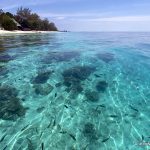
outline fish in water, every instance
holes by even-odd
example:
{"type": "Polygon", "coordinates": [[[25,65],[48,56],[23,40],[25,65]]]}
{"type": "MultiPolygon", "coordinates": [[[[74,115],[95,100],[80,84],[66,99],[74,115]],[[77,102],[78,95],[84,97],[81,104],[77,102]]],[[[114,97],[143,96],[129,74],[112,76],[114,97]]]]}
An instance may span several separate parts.
{"type": "Polygon", "coordinates": [[[62,134],[68,134],[75,142],[76,140],[76,139],[74,135],[67,132],[67,131],[61,130],[63,131],[58,132],[62,134]]]}
{"type": "Polygon", "coordinates": [[[57,97],[57,93],[55,93],[55,97],[57,97]]]}
{"type": "Polygon", "coordinates": [[[7,146],[6,144],[6,146],[1,150],[6,150],[7,146]]]}
{"type": "Polygon", "coordinates": [[[76,139],[74,135],[73,134],[69,134],[70,137],[75,141],[76,141],[76,139]]]}
{"type": "Polygon", "coordinates": [[[65,131],[64,132],[63,130],[58,133],[65,134],[68,132],[66,131],[65,131]]]}
{"type": "Polygon", "coordinates": [[[98,78],[102,76],[95,74],[93,75],[98,78]]]}
{"type": "Polygon", "coordinates": [[[54,117],[54,120],[50,121],[47,127],[48,128],[50,128],[52,124],[52,128],[54,126],[56,125],[56,121],[54,117]]]}
{"type": "Polygon", "coordinates": [[[43,107],[40,107],[35,110],[39,113],[40,113],[45,109],[44,105],[43,107]]]}
{"type": "Polygon", "coordinates": [[[42,141],[41,145],[41,149],[44,150],[44,143],[42,141]]]}
{"type": "Polygon", "coordinates": [[[53,126],[57,125],[56,124],[56,122],[54,118],[53,126]]]}
{"type": "Polygon", "coordinates": [[[103,104],[99,105],[97,105],[104,108],[107,107],[103,104]]]}
{"type": "Polygon", "coordinates": [[[106,138],[101,141],[104,142],[108,141],[110,137],[106,138]]]}
{"type": "Polygon", "coordinates": [[[65,108],[69,108],[67,107],[69,106],[65,105],[64,104],[65,108]]]}
{"type": "Polygon", "coordinates": [[[109,117],[115,118],[119,117],[116,115],[110,115],[109,117]]]}
{"type": "Polygon", "coordinates": [[[36,126],[35,130],[38,135],[38,128],[36,126]]]}
{"type": "Polygon", "coordinates": [[[141,140],[142,138],[142,142],[144,140],[144,136],[142,134],[141,140]]]}
{"type": "Polygon", "coordinates": [[[0,143],[3,141],[7,134],[3,135],[5,136],[2,136],[1,140],[0,138],[0,143]]]}
{"type": "Polygon", "coordinates": [[[43,132],[41,132],[40,137],[41,138],[43,134],[43,132]]]}
{"type": "Polygon", "coordinates": [[[139,112],[138,109],[135,108],[131,105],[129,105],[132,110],[139,112]]]}
{"type": "Polygon", "coordinates": [[[51,124],[51,122],[50,122],[47,127],[48,128],[50,128],[51,124]]]}
{"type": "Polygon", "coordinates": [[[29,126],[29,125],[30,124],[27,125],[20,130],[23,131],[29,126]]]}

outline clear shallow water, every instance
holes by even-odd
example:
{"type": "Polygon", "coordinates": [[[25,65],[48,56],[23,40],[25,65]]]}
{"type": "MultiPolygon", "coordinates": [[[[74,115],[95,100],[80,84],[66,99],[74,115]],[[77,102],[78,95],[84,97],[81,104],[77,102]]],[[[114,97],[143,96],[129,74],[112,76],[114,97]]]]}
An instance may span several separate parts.
{"type": "Polygon", "coordinates": [[[52,33],[50,34],[16,35],[17,36],[0,36],[0,149],[11,150],[37,149],[58,150],[142,150],[149,149],[150,147],[145,145],[150,141],[150,48],[150,33],[52,33]]]}

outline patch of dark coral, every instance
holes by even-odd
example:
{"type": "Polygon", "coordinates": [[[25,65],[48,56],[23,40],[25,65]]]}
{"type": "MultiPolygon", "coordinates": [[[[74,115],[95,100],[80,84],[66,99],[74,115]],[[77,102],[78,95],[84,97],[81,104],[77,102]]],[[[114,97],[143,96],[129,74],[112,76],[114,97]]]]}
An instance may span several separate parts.
{"type": "Polygon", "coordinates": [[[19,99],[15,98],[15,99],[5,101],[1,101],[0,104],[0,110],[1,108],[0,113],[0,118],[4,119],[5,120],[16,120],[17,118],[22,116],[26,114],[25,113],[26,109],[20,104],[19,99]]]}
{"type": "Polygon", "coordinates": [[[14,59],[13,57],[7,54],[0,54],[0,62],[5,63],[6,63],[14,59]]]}
{"type": "Polygon", "coordinates": [[[69,93],[70,92],[75,93],[73,94],[78,94],[82,92],[83,91],[83,87],[79,84],[77,85],[73,85],[69,87],[67,87],[65,91],[69,93]]]}
{"type": "Polygon", "coordinates": [[[36,84],[33,86],[36,94],[39,95],[47,95],[52,92],[52,90],[55,88],[53,86],[47,83],[45,84],[36,84]]]}
{"type": "Polygon", "coordinates": [[[71,83],[77,83],[88,78],[92,72],[93,73],[95,71],[95,67],[87,66],[77,66],[73,67],[64,71],[62,75],[63,75],[64,79],[64,81],[68,82],[69,80],[70,82],[71,83]]]}
{"type": "Polygon", "coordinates": [[[95,102],[99,101],[99,94],[95,91],[91,91],[87,90],[85,93],[85,98],[86,96],[87,101],[95,102]]]}
{"type": "Polygon", "coordinates": [[[74,52],[54,52],[48,53],[46,57],[42,60],[42,62],[47,64],[55,62],[70,61],[71,59],[76,58],[80,56],[80,53],[78,52],[72,51],[74,52]]]}
{"type": "Polygon", "coordinates": [[[32,84],[42,84],[46,83],[49,78],[49,76],[54,72],[50,70],[51,71],[39,72],[38,75],[32,80],[32,84]]]}
{"type": "Polygon", "coordinates": [[[79,93],[83,91],[83,89],[81,85],[81,81],[82,81],[88,78],[92,72],[93,73],[95,71],[95,67],[87,66],[76,66],[74,67],[73,67],[69,69],[66,70],[62,73],[64,81],[64,85],[69,88],[68,91],[72,91],[76,93],[79,93]]]}
{"type": "Polygon", "coordinates": [[[114,60],[114,54],[106,52],[107,53],[99,53],[98,52],[97,57],[107,63],[109,63],[109,62],[114,60]]]}
{"type": "Polygon", "coordinates": [[[71,90],[75,93],[81,93],[83,91],[83,87],[79,84],[80,85],[72,86],[71,90]]]}
{"type": "Polygon", "coordinates": [[[76,87],[80,84],[81,80],[73,77],[64,77],[64,85],[68,87],[72,87],[70,86],[76,87]]]}
{"type": "Polygon", "coordinates": [[[105,81],[99,81],[96,85],[96,87],[97,91],[101,92],[105,92],[106,88],[108,87],[108,83],[105,81]]]}
{"type": "Polygon", "coordinates": [[[13,97],[13,99],[17,97],[18,93],[18,92],[15,88],[5,85],[6,86],[1,86],[0,89],[0,101],[4,101],[11,100],[13,97]]]}
{"type": "Polygon", "coordinates": [[[89,122],[85,124],[83,129],[83,133],[85,137],[92,141],[98,140],[98,138],[95,127],[94,126],[92,123],[89,122]]]}
{"type": "Polygon", "coordinates": [[[0,76],[5,75],[8,73],[8,69],[7,71],[6,67],[2,66],[0,66],[0,76]]]}
{"type": "Polygon", "coordinates": [[[4,120],[15,120],[19,117],[24,116],[26,111],[26,108],[25,108],[21,105],[20,100],[21,99],[17,98],[18,93],[16,89],[12,87],[8,86],[1,86],[0,89],[0,118],[4,120]]]}

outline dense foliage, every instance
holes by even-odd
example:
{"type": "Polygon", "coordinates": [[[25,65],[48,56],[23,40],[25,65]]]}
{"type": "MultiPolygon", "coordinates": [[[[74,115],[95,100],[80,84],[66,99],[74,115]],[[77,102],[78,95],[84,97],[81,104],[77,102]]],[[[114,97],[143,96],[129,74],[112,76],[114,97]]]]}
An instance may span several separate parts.
{"type": "Polygon", "coordinates": [[[10,17],[4,13],[3,12],[0,16],[0,23],[2,27],[6,30],[16,30],[17,28],[16,24],[14,22],[11,17],[10,17]]]}
{"type": "Polygon", "coordinates": [[[41,19],[39,15],[35,13],[31,13],[33,12],[28,8],[24,8],[20,7],[17,11],[15,15],[14,15],[9,12],[4,13],[1,9],[0,12],[0,23],[3,28],[7,30],[13,30],[17,29],[17,25],[19,29],[26,30],[33,30],[50,31],[57,31],[57,28],[53,22],[49,22],[49,20],[47,19],[41,19]]]}

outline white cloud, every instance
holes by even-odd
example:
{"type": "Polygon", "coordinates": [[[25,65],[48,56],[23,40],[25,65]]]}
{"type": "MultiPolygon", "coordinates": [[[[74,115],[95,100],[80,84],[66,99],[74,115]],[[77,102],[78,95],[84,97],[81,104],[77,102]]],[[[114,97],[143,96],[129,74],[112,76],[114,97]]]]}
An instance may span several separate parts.
{"type": "Polygon", "coordinates": [[[111,14],[111,12],[101,13],[86,13],[82,12],[84,13],[40,13],[40,16],[45,17],[57,17],[61,16],[66,17],[101,17],[106,15],[111,14]]]}
{"type": "Polygon", "coordinates": [[[138,22],[122,21],[103,21],[99,22],[91,21],[84,22],[80,21],[76,21],[64,22],[65,21],[61,22],[60,21],[59,28],[63,30],[66,29],[64,30],[75,31],[150,31],[150,25],[149,27],[150,22],[143,22],[145,21],[138,22]]]}
{"type": "Polygon", "coordinates": [[[96,22],[103,21],[150,21],[150,16],[146,15],[148,16],[121,16],[107,17],[103,17],[106,16],[111,15],[111,12],[108,12],[104,13],[67,13],[61,14],[63,13],[59,14],[61,13],[40,13],[40,16],[45,17],[58,17],[59,20],[59,17],[62,17],[63,19],[67,17],[69,17],[72,19],[70,20],[86,21],[98,21],[96,22]],[[84,18],[79,18],[81,17],[86,17],[84,18]]]}
{"type": "Polygon", "coordinates": [[[62,20],[66,18],[62,16],[58,16],[60,17],[56,17],[55,19],[60,20],[62,20]]]}
{"type": "MultiPolygon", "coordinates": [[[[102,18],[104,17],[100,18],[95,18],[89,19],[85,19],[85,21],[97,21],[95,22],[99,21],[97,22],[102,21],[110,21],[115,22],[120,21],[118,22],[123,21],[131,21],[129,22],[136,21],[150,21],[150,16],[121,16],[117,17],[106,17],[102,18]]],[[[84,22],[84,19],[83,20],[84,22]]]]}
{"type": "Polygon", "coordinates": [[[64,30],[75,31],[150,31],[150,16],[120,16],[118,17],[111,17],[93,18],[89,19],[83,18],[84,19],[78,18],[74,18],[69,20],[67,19],[64,20],[59,22],[58,20],[58,24],[60,28],[60,29],[64,30]]]}

